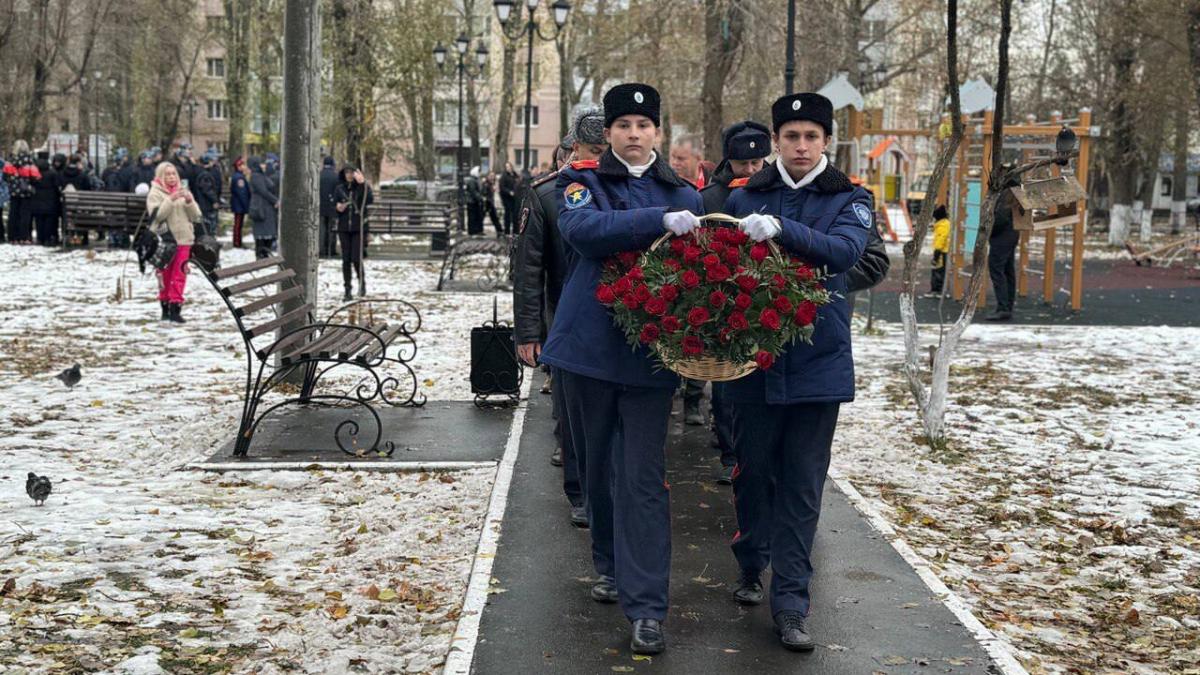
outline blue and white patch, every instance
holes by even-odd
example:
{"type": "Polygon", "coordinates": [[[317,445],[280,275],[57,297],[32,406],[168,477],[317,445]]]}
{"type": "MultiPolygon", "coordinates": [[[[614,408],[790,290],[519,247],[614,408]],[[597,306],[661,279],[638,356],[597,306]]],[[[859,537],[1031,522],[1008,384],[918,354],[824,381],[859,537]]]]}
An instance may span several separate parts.
{"type": "Polygon", "coordinates": [[[565,206],[569,209],[574,209],[582,207],[590,203],[592,197],[589,189],[584,185],[577,182],[572,182],[564,191],[564,198],[565,206]]]}
{"type": "Polygon", "coordinates": [[[861,203],[853,203],[853,210],[861,225],[865,228],[870,228],[873,223],[873,215],[868,207],[861,203]]]}

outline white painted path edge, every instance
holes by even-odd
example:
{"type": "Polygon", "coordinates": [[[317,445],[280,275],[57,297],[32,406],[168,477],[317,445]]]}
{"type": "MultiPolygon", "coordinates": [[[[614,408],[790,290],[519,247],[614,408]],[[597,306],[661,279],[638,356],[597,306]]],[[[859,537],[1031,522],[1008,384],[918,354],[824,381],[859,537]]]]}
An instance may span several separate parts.
{"type": "Polygon", "coordinates": [[[962,598],[948,588],[936,574],[929,563],[912,548],[880,513],[873,501],[863,496],[841,472],[831,467],[829,471],[829,477],[852,504],[889,543],[892,547],[913,569],[925,584],[955,616],[992,658],[1003,675],[1030,675],[1016,657],[1011,646],[982,624],[962,598]]]}
{"type": "Polygon", "coordinates": [[[488,509],[482,528],[460,617],[443,670],[443,675],[466,675],[470,672],[475,648],[478,639],[481,617],[487,601],[492,571],[508,497],[520,445],[532,379],[531,373],[527,372],[521,389],[519,405],[514,412],[504,453],[497,470],[488,509]]]}

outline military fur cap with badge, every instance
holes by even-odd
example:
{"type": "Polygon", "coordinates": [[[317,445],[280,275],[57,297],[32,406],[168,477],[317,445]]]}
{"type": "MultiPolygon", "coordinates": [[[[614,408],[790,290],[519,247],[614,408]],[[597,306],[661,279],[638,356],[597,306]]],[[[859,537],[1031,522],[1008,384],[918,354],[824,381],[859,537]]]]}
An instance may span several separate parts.
{"type": "Polygon", "coordinates": [[[723,158],[729,160],[752,160],[767,157],[771,151],[770,131],[765,125],[749,120],[732,124],[723,134],[723,158]]]}
{"type": "Polygon", "coordinates": [[[814,93],[798,93],[779,98],[772,106],[772,114],[773,130],[776,134],[782,126],[788,122],[805,120],[813,122],[821,126],[828,135],[832,135],[833,123],[833,107],[831,101],[823,95],[814,93]]]}
{"type": "Polygon", "coordinates": [[[642,115],[650,119],[656,126],[660,126],[661,99],[659,93],[651,86],[639,83],[627,83],[612,87],[603,97],[604,124],[606,128],[611,126],[616,119],[626,115],[642,115]]]}

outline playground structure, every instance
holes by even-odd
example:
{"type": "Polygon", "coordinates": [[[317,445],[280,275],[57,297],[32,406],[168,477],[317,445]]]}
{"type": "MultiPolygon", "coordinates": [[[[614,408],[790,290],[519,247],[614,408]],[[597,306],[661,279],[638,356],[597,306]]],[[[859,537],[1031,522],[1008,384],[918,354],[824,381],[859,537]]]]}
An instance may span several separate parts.
{"type": "Polygon", "coordinates": [[[901,137],[933,137],[935,131],[922,129],[882,129],[882,109],[859,110],[852,107],[847,110],[847,144],[851,146],[854,157],[851,168],[852,175],[861,179],[863,185],[873,193],[880,224],[884,226],[882,235],[894,242],[907,242],[913,235],[912,219],[906,200],[908,183],[916,165],[898,142],[901,137]],[[864,155],[867,161],[865,172],[860,172],[858,158],[862,148],[874,138],[879,138],[864,155]]]}

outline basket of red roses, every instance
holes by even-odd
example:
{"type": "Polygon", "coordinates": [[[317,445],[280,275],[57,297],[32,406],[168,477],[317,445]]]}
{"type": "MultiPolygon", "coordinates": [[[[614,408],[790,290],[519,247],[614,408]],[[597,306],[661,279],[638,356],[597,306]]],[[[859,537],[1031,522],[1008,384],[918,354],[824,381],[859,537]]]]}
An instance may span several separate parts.
{"type": "Polygon", "coordinates": [[[818,308],[831,301],[831,294],[822,284],[822,273],[785,254],[771,241],[756,243],[734,226],[740,221],[722,213],[700,217],[706,224],[681,238],[665,233],[645,253],[624,252],[607,260],[596,293],[597,300],[611,309],[614,321],[634,348],[645,344],[663,366],[687,378],[710,381],[731,381],[772,366],[778,356],[796,340],[810,344],[818,308]]]}

